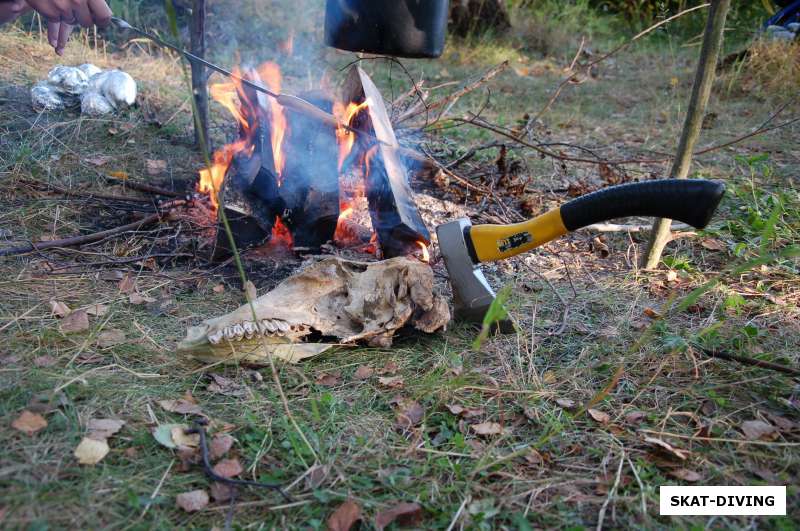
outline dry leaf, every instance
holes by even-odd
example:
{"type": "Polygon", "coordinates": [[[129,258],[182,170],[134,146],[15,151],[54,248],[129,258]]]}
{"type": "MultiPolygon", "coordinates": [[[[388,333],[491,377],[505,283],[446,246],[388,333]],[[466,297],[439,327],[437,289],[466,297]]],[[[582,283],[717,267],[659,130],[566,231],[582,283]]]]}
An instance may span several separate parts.
{"type": "Polygon", "coordinates": [[[224,459],[217,463],[213,468],[214,473],[221,477],[229,479],[239,475],[243,472],[243,468],[238,459],[236,457],[232,459],[224,459]]]}
{"type": "Polygon", "coordinates": [[[257,297],[257,289],[253,283],[248,279],[245,284],[245,288],[244,290],[249,300],[255,300],[257,297]]]}
{"type": "Polygon", "coordinates": [[[565,409],[570,409],[574,408],[576,404],[575,401],[567,398],[558,398],[555,400],[556,404],[565,409]]]}
{"type": "Polygon", "coordinates": [[[671,270],[666,273],[666,278],[667,282],[674,282],[677,280],[678,276],[677,272],[673,270],[671,270]]]}
{"type": "Polygon", "coordinates": [[[379,377],[378,380],[380,384],[386,387],[394,389],[402,389],[404,386],[404,379],[399,376],[394,376],[390,377],[379,377]]]}
{"type": "Polygon", "coordinates": [[[87,424],[88,431],[87,436],[88,438],[96,440],[104,440],[112,436],[121,430],[125,423],[124,421],[113,419],[90,419],[87,424]]]}
{"type": "Polygon", "coordinates": [[[602,424],[606,424],[610,422],[611,418],[608,414],[599,410],[590,408],[587,412],[594,420],[602,424]]]}
{"type": "Polygon", "coordinates": [[[671,470],[667,473],[670,476],[683,480],[687,482],[696,482],[703,478],[699,473],[688,469],[682,468],[671,470]]]}
{"type": "Polygon", "coordinates": [[[132,294],[135,290],[135,278],[128,273],[123,276],[118,285],[119,292],[126,294],[132,294]]]}
{"type": "Polygon", "coordinates": [[[675,447],[664,441],[660,439],[655,438],[646,436],[644,439],[645,442],[655,446],[661,450],[681,460],[685,460],[689,457],[689,452],[675,447]]]}
{"type": "Polygon", "coordinates": [[[458,416],[465,418],[472,418],[480,416],[484,414],[485,410],[481,408],[466,408],[460,405],[454,404],[445,405],[451,413],[458,416]]]}
{"type": "Polygon", "coordinates": [[[701,246],[705,248],[705,249],[717,251],[722,251],[726,249],[725,243],[717,239],[707,238],[701,241],[701,246]]]}
{"type": "Polygon", "coordinates": [[[161,160],[147,159],[145,163],[146,163],[146,170],[148,175],[155,176],[162,174],[167,170],[167,164],[165,160],[161,160]]]}
{"type": "Polygon", "coordinates": [[[85,162],[95,166],[102,166],[112,160],[112,157],[107,155],[99,155],[83,159],[85,162]]]}
{"type": "Polygon", "coordinates": [[[390,360],[382,367],[377,370],[378,375],[394,375],[399,369],[398,364],[392,360],[390,360]]]}
{"type": "Polygon", "coordinates": [[[419,424],[424,416],[424,409],[418,402],[410,399],[402,398],[397,403],[397,408],[396,412],[397,426],[403,429],[409,429],[419,424]]]}
{"type": "Polygon", "coordinates": [[[35,366],[40,367],[48,367],[53,365],[57,363],[57,361],[54,357],[47,355],[42,355],[34,358],[33,362],[35,366]]]}
{"type": "Polygon", "coordinates": [[[657,319],[661,318],[661,315],[655,310],[651,308],[648,307],[644,309],[643,313],[648,317],[652,319],[657,319]]]}
{"type": "Polygon", "coordinates": [[[52,300],[48,303],[50,304],[51,311],[56,317],[61,318],[65,317],[71,313],[71,310],[64,302],[52,300]]]}
{"type": "Polygon", "coordinates": [[[197,490],[179,494],[176,498],[176,503],[179,508],[189,513],[199,511],[206,507],[209,503],[209,495],[203,490],[197,490]]]}
{"type": "Polygon", "coordinates": [[[72,312],[60,321],[60,328],[63,333],[75,333],[84,331],[89,328],[89,322],[87,313],[83,310],[78,310],[72,312]]]}
{"type": "Polygon", "coordinates": [[[48,424],[45,418],[38,414],[26,410],[21,413],[19,417],[12,422],[12,427],[17,430],[25,433],[30,436],[34,434],[47,426],[48,424]]]}
{"type": "Polygon", "coordinates": [[[93,304],[85,309],[85,312],[89,315],[100,317],[105,315],[108,313],[109,307],[104,304],[93,304]]]}
{"type": "Polygon", "coordinates": [[[421,520],[423,515],[421,506],[417,503],[401,503],[385,511],[380,511],[376,514],[375,525],[378,531],[382,531],[387,526],[393,522],[397,522],[398,525],[405,526],[417,526],[421,520]]]}
{"type": "Polygon", "coordinates": [[[129,294],[129,302],[134,305],[140,305],[148,303],[152,303],[156,302],[156,299],[151,297],[140,294],[138,292],[134,292],[129,294]]]}
{"type": "Polygon", "coordinates": [[[361,508],[355,501],[348,499],[337,508],[329,517],[327,521],[327,529],[330,531],[348,531],[352,528],[354,524],[362,519],[361,514],[361,508]]]}
{"type": "Polygon", "coordinates": [[[340,384],[340,374],[338,373],[333,374],[327,373],[322,373],[316,376],[315,382],[316,384],[328,387],[332,387],[340,384]]]}
{"type": "Polygon", "coordinates": [[[115,329],[108,329],[110,330],[105,330],[97,335],[96,342],[99,347],[106,348],[114,346],[125,342],[125,334],[121,330],[115,329]]]}
{"type": "Polygon", "coordinates": [[[209,455],[212,460],[216,460],[225,456],[230,450],[236,440],[231,435],[225,434],[217,434],[211,441],[209,447],[209,455]]]}
{"type": "Polygon", "coordinates": [[[199,433],[186,434],[186,428],[182,425],[172,427],[170,431],[171,441],[178,447],[184,447],[195,448],[199,446],[200,442],[200,437],[199,433]]]}
{"type": "Polygon", "coordinates": [[[361,366],[355,371],[354,376],[356,379],[363,380],[368,379],[374,375],[374,369],[368,366],[364,365],[365,366],[361,366]]]}
{"type": "Polygon", "coordinates": [[[212,289],[213,292],[219,294],[223,293],[225,291],[225,287],[223,284],[219,284],[215,286],[212,289]]]}
{"type": "Polygon", "coordinates": [[[792,431],[798,429],[798,424],[790,420],[775,414],[770,413],[766,413],[766,415],[774,424],[779,430],[787,432],[792,431]]]}
{"type": "Polygon", "coordinates": [[[225,483],[219,482],[213,482],[210,488],[211,497],[218,503],[223,503],[229,501],[233,495],[233,491],[234,487],[225,483]]]}
{"type": "Polygon", "coordinates": [[[79,464],[86,465],[93,465],[99,462],[109,453],[110,449],[106,440],[96,440],[85,436],[74,451],[74,455],[78,460],[79,464]]]}
{"type": "Polygon", "coordinates": [[[631,424],[638,424],[645,418],[646,414],[641,411],[635,411],[625,415],[625,419],[626,423],[631,424]]]}
{"type": "Polygon", "coordinates": [[[483,422],[483,423],[472,425],[471,428],[476,434],[483,436],[494,435],[498,435],[503,433],[503,427],[499,423],[493,422],[483,422]]]}
{"type": "Polygon", "coordinates": [[[236,397],[245,395],[247,391],[243,386],[234,380],[223,376],[212,373],[210,376],[214,381],[207,386],[208,391],[229,396],[234,396],[236,397]]]}
{"type": "Polygon", "coordinates": [[[776,428],[771,424],[758,420],[750,420],[742,423],[740,427],[747,440],[774,440],[778,435],[776,428]]]}
{"type": "Polygon", "coordinates": [[[157,402],[165,411],[183,414],[193,414],[202,415],[202,408],[194,402],[188,400],[184,399],[170,400],[162,400],[157,402]]]}
{"type": "Polygon", "coordinates": [[[313,490],[319,488],[323,483],[329,474],[330,468],[328,465],[313,465],[311,468],[305,478],[304,484],[308,490],[313,490]]]}

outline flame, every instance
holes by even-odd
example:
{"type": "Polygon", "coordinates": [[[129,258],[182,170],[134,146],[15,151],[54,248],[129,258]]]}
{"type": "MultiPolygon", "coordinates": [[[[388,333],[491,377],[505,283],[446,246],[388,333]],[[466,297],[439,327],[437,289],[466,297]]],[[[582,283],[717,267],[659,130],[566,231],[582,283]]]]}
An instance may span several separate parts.
{"type": "Polygon", "coordinates": [[[273,227],[270,242],[270,246],[283,246],[290,249],[293,247],[293,239],[289,230],[279,217],[277,215],[273,227]]]}
{"type": "Polygon", "coordinates": [[[336,229],[334,235],[334,242],[343,242],[349,240],[352,236],[350,228],[347,226],[346,222],[353,214],[354,210],[352,206],[346,206],[340,213],[337,222],[336,229]]]}
{"type": "MultiPolygon", "coordinates": [[[[364,109],[368,106],[368,99],[362,103],[358,104],[350,102],[346,107],[340,102],[335,102],[333,110],[334,115],[340,123],[350,126],[354,118],[364,109]]],[[[339,155],[338,168],[341,173],[344,162],[352,150],[355,140],[355,134],[341,125],[336,129],[337,142],[339,146],[339,155]]]]}
{"type": "Polygon", "coordinates": [[[428,248],[423,242],[418,241],[417,244],[420,246],[422,254],[421,260],[426,263],[430,262],[430,257],[429,253],[428,248]]]}
{"type": "MultiPolygon", "coordinates": [[[[279,186],[282,184],[282,176],[285,165],[285,158],[282,145],[287,129],[287,123],[282,106],[277,102],[275,98],[269,98],[269,104],[271,112],[271,141],[273,154],[273,158],[279,186]]],[[[267,85],[270,90],[279,94],[281,93],[281,83],[282,79],[279,66],[273,62],[268,62],[261,65],[258,69],[258,75],[267,85]]]]}

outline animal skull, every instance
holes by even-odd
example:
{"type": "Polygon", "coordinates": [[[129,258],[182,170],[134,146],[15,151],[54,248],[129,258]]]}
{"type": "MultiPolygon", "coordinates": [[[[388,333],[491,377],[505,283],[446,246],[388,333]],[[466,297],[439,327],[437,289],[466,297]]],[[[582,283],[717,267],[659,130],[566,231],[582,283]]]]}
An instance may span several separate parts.
{"type": "Polygon", "coordinates": [[[330,258],[314,263],[281,283],[276,288],[260,297],[230,313],[189,328],[185,339],[179,343],[177,351],[206,361],[243,360],[256,363],[266,361],[269,355],[293,362],[321,353],[334,345],[321,343],[303,342],[304,338],[313,333],[338,339],[337,344],[351,344],[364,340],[373,346],[390,347],[395,331],[410,322],[428,334],[446,326],[451,316],[445,300],[433,292],[433,274],[429,265],[412,258],[398,257],[383,261],[369,263],[330,258]]]}

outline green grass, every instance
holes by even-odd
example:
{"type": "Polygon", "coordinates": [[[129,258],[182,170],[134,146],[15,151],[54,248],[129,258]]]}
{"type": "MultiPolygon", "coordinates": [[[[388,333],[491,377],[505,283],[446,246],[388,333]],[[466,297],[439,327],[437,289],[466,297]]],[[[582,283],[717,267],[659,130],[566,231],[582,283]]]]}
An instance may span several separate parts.
{"type": "MultiPolygon", "coordinates": [[[[605,517],[605,527],[665,528],[746,527],[746,518],[657,517],[658,486],[682,482],[669,474],[678,466],[701,474],[700,484],[788,484],[790,517],[756,520],[764,528],[787,529],[798,525],[798,453],[796,429],[763,444],[742,443],[741,422],[771,413],[798,423],[794,382],[784,375],[703,358],[693,343],[800,367],[798,257],[778,256],[800,239],[800,198],[795,179],[799,130],[795,124],[696,160],[696,175],[724,179],[729,190],[710,228],[670,243],[660,272],[638,271],[633,264],[645,241],[643,235],[609,234],[603,237],[611,255],[604,259],[591,252],[592,234],[574,234],[528,256],[485,268],[495,287],[511,286],[510,311],[521,327],[518,335],[489,337],[475,350],[476,331],[457,325],[435,336],[406,335],[390,349],[341,349],[293,367],[278,367],[293,417],[329,472],[314,489],[300,481],[290,494],[303,505],[269,511],[282,500],[269,493],[243,489],[232,519],[237,528],[324,528],[326,519],[346,497],[361,504],[370,529],[376,513],[400,501],[418,501],[425,511],[421,529],[446,529],[454,519],[466,529],[594,528],[624,454],[622,476],[605,517]],[[358,366],[381,367],[394,361],[406,387],[400,392],[353,378],[358,366]],[[399,394],[418,401],[426,411],[422,423],[408,434],[396,429],[393,398],[399,394]],[[663,440],[692,453],[683,464],[656,452],[643,439],[644,430],[672,433],[663,440]],[[507,433],[491,437],[477,437],[469,425],[486,421],[502,423],[507,433]],[[592,400],[612,420],[604,425],[577,411],[592,400]],[[558,334],[565,310],[558,296],[524,264],[544,274],[570,306],[563,333],[558,334]],[[695,289],[717,279],[685,312],[675,309],[695,289]],[[341,372],[340,383],[330,388],[314,383],[319,374],[341,372]],[[472,419],[457,417],[448,404],[484,410],[472,419]],[[739,264],[766,256],[776,257],[738,274],[729,273],[739,264]],[[690,440],[700,428],[717,441],[690,440]],[[635,410],[645,414],[639,425],[625,420],[635,410]],[[575,408],[562,407],[555,400],[573,400],[575,408]],[[646,308],[665,316],[652,320],[646,308]]],[[[7,528],[223,528],[227,503],[190,515],[174,507],[177,493],[211,487],[197,466],[182,470],[175,453],[157,444],[150,432],[155,423],[190,421],[158,407],[157,401],[192,393],[217,429],[227,422],[237,441],[233,450],[251,478],[289,483],[302,476],[314,460],[287,418],[268,368],[220,366],[209,369],[176,357],[174,347],[189,325],[234,309],[243,301],[232,272],[169,263],[155,271],[136,265],[93,267],[96,260],[140,255],[152,242],[141,238],[110,241],[90,249],[105,256],[58,252],[38,253],[0,261],[0,421],[6,429],[0,431],[0,505],[7,528]],[[109,441],[111,453],[96,467],[79,466],[72,454],[90,418],[123,418],[127,425],[109,441]],[[132,271],[140,290],[175,301],[173,313],[155,316],[144,306],[132,306],[114,282],[98,278],[98,269],[132,271]],[[84,334],[62,334],[47,305],[57,299],[75,308],[104,301],[111,309],[84,334]],[[41,411],[50,425],[30,438],[9,427],[25,408],[41,411]],[[242,396],[220,395],[207,389],[211,372],[233,378],[245,391],[242,396]],[[123,330],[126,343],[101,349],[92,338],[102,330],[123,330]],[[39,367],[33,359],[47,355],[57,362],[39,367]],[[96,363],[81,363],[81,352],[94,354],[96,363]],[[220,294],[211,288],[221,282],[228,287],[220,294]]],[[[159,178],[190,183],[201,161],[190,145],[190,119],[180,76],[171,61],[133,51],[105,57],[72,42],[64,62],[96,61],[125,68],[141,83],[142,107],[109,120],[86,120],[69,113],[36,119],[24,98],[28,85],[45,74],[55,57],[35,36],[0,33],[0,180],[0,231],[22,241],[118,224],[119,212],[36,192],[24,184],[30,179],[111,192],[78,157],[109,153],[115,159],[106,167],[146,180],[145,159],[166,159],[169,173],[159,178]]],[[[683,48],[677,38],[667,46],[644,41],[600,68],[598,77],[568,88],[535,131],[543,139],[591,146],[612,157],[673,150],[690,85],[696,48],[683,48]]],[[[543,58],[512,43],[450,42],[446,57],[438,62],[408,61],[409,72],[429,86],[460,80],[509,57],[513,67],[493,81],[486,117],[511,126],[542,107],[578,46],[543,58]]],[[[510,154],[531,181],[524,194],[541,200],[543,209],[564,199],[565,182],[599,183],[595,166],[558,166],[515,149],[510,154]]],[[[718,123],[702,135],[703,146],[726,140],[761,123],[782,98],[773,94],[764,101],[735,90],[711,101],[718,123]]],[[[448,161],[493,138],[486,130],[459,126],[425,138],[448,161]]],[[[300,60],[285,59],[288,91],[303,90],[309,75],[300,60]]],[[[498,152],[491,148],[459,169],[467,177],[490,167],[498,152]]],[[[458,102],[450,117],[480,108],[488,94],[480,90],[458,102]]],[[[363,63],[389,93],[389,67],[377,62],[363,63]]],[[[217,142],[234,128],[216,106],[217,142]]],[[[395,95],[408,88],[396,68],[392,73],[395,95]]],[[[651,165],[632,175],[664,174],[664,165],[651,165]]],[[[297,30],[311,35],[314,21],[309,16],[297,30]]],[[[340,67],[346,57],[328,54],[327,64],[340,67]]],[[[269,24],[268,14],[260,11],[251,24],[269,24]]],[[[252,274],[273,264],[245,264],[252,274]]],[[[303,18],[300,10],[279,16],[303,18]]]]}

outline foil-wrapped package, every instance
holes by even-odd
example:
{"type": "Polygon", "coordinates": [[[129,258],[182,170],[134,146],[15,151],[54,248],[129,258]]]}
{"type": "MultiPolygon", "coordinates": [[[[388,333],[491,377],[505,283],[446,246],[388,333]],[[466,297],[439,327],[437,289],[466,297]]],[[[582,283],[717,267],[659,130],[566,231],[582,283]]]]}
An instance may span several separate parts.
{"type": "Polygon", "coordinates": [[[86,78],[90,78],[93,76],[102,72],[102,69],[90,63],[86,63],[77,67],[88,77],[86,78]]]}
{"type": "Polygon", "coordinates": [[[98,92],[88,91],[81,96],[81,113],[90,116],[100,116],[112,113],[114,109],[110,102],[102,95],[98,92]]]}
{"type": "Polygon", "coordinates": [[[114,108],[122,108],[130,106],[135,102],[137,91],[136,83],[130,75],[120,70],[108,70],[95,75],[91,78],[89,84],[92,90],[101,94],[105,97],[114,108]]]}
{"type": "Polygon", "coordinates": [[[39,81],[31,90],[31,98],[33,107],[36,112],[40,112],[61,110],[65,108],[65,103],[55,88],[45,81],[39,81]]]}
{"type": "Polygon", "coordinates": [[[80,68],[60,65],[49,71],[47,81],[61,92],[67,94],[76,95],[80,95],[87,89],[89,80],[88,76],[80,68]]]}

